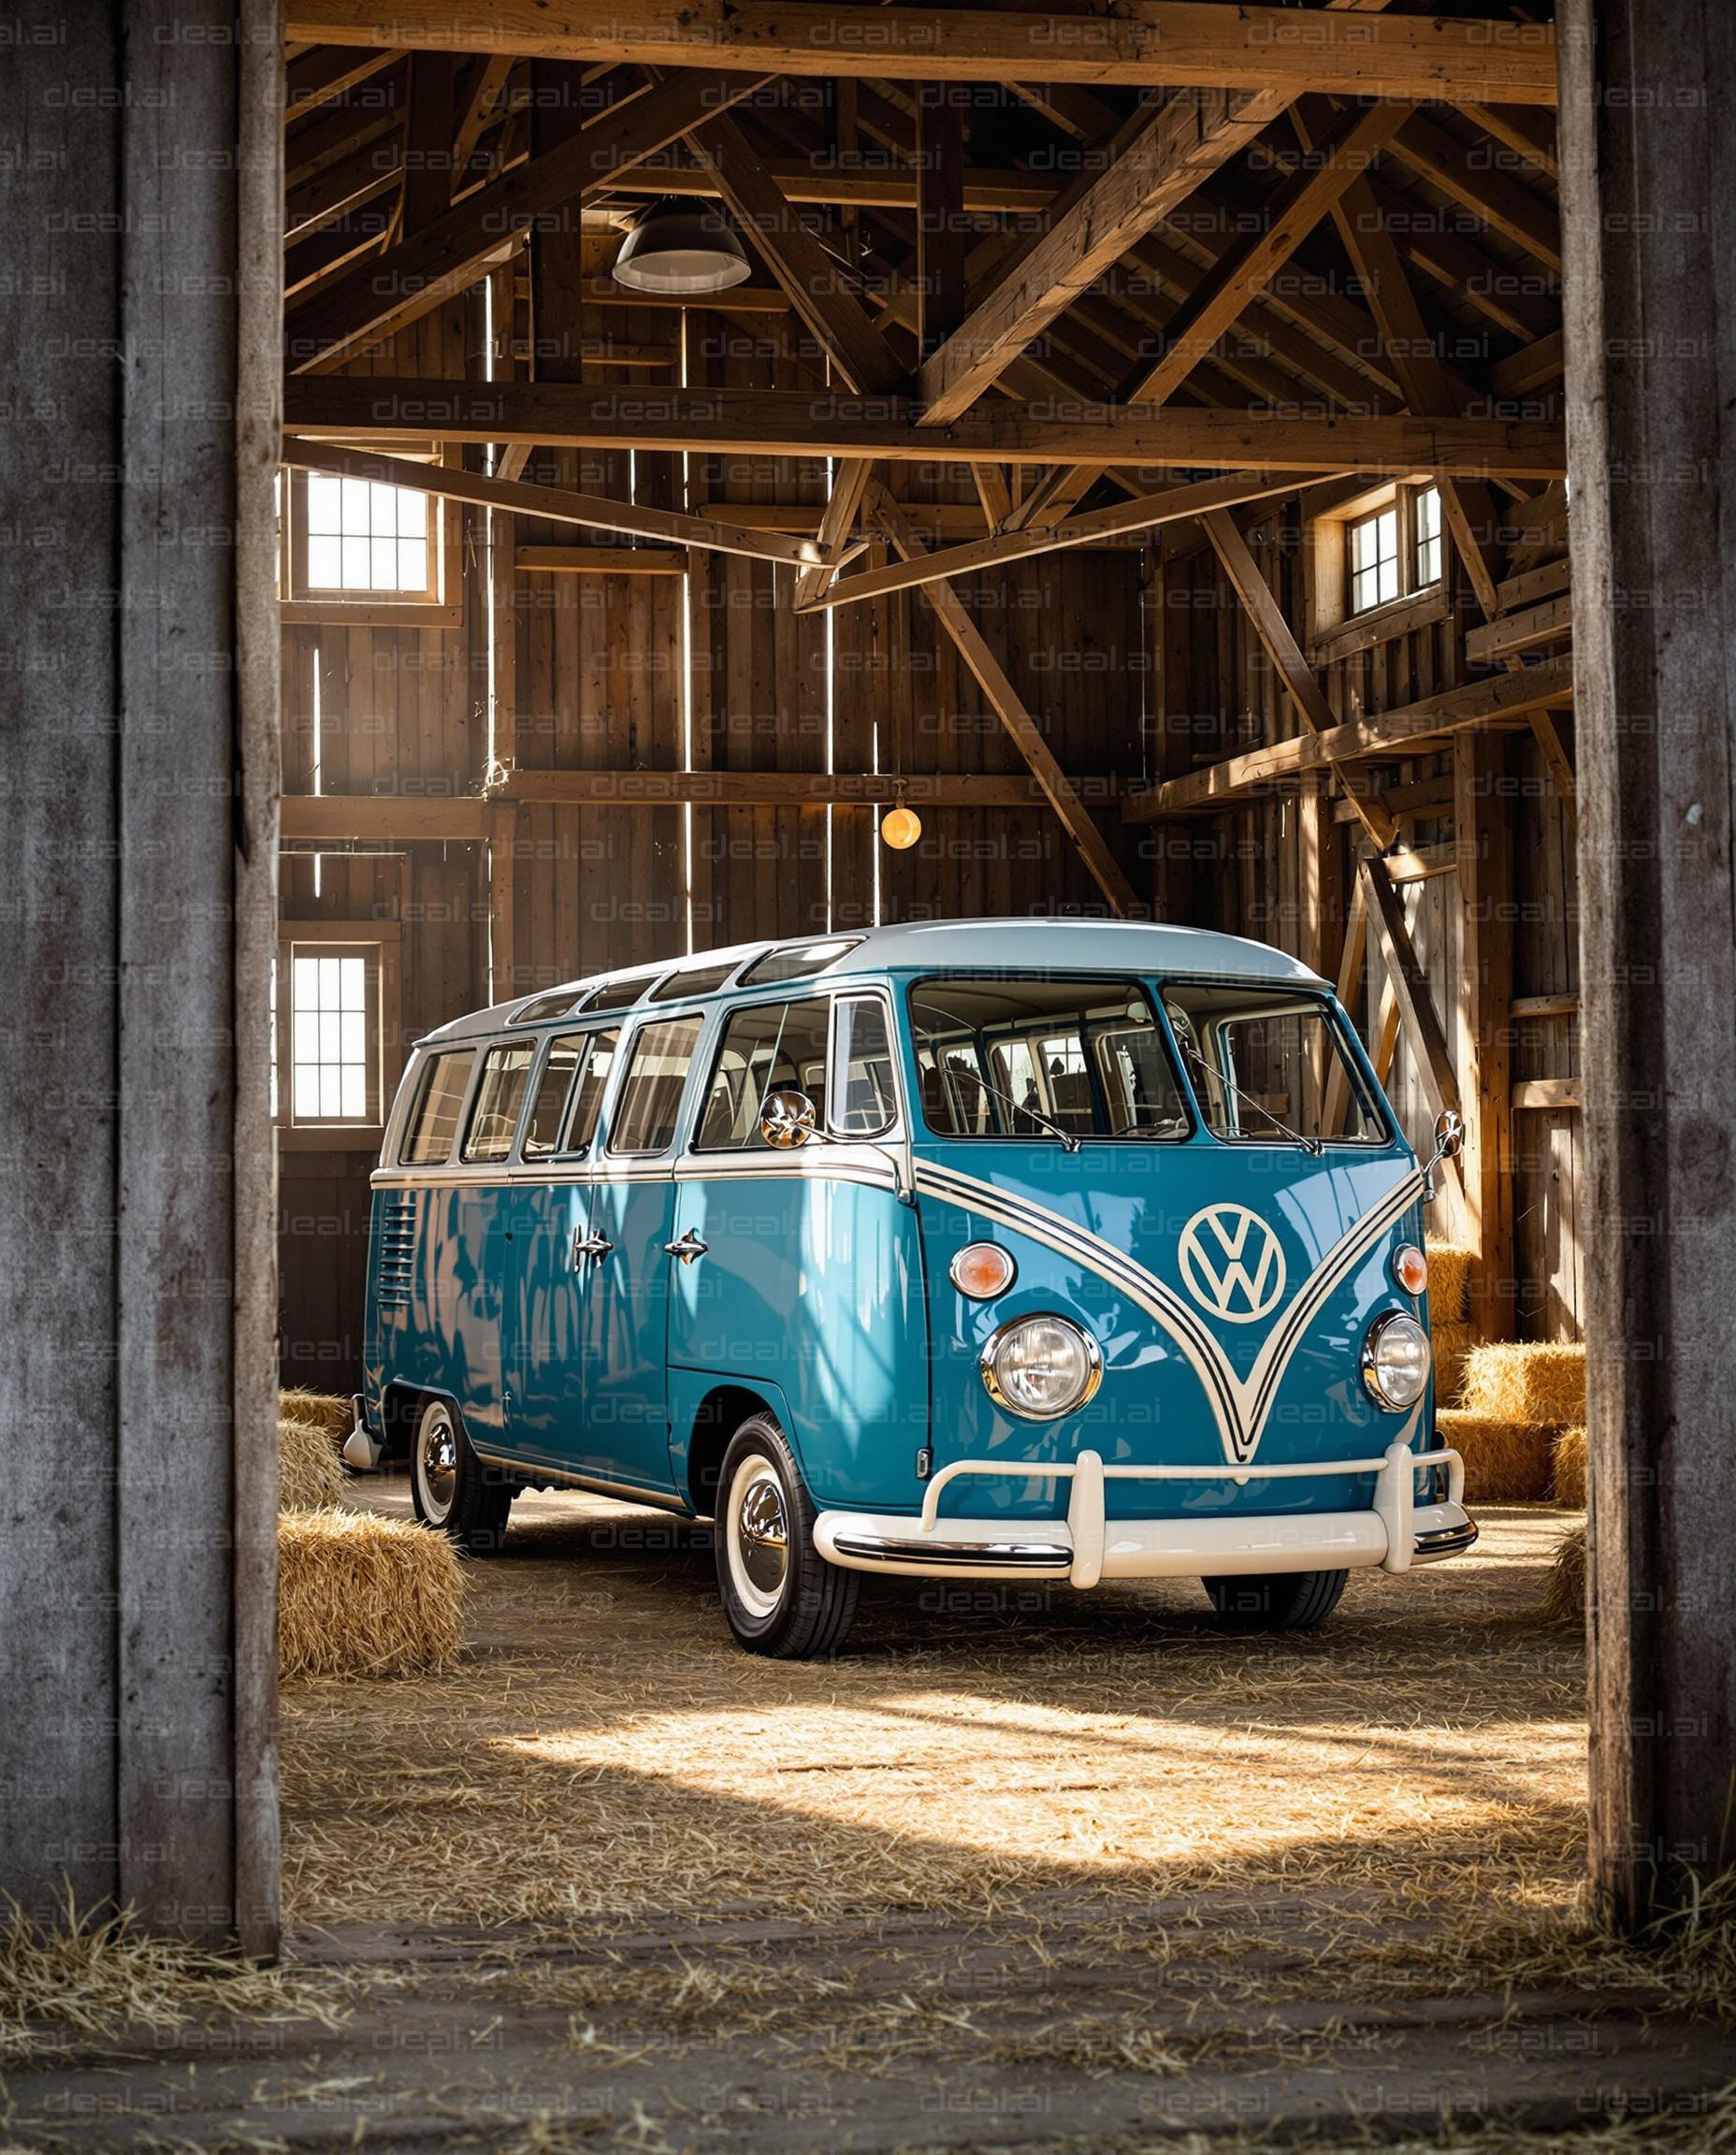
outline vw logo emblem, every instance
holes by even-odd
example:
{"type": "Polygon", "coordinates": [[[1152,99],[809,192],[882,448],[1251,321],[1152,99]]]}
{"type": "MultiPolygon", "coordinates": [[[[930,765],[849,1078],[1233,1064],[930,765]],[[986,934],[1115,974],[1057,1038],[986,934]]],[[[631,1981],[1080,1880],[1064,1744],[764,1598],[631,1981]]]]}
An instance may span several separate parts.
{"type": "Polygon", "coordinates": [[[1202,1208],[1183,1227],[1179,1245],[1179,1266],[1186,1288],[1198,1304],[1219,1319],[1233,1323],[1250,1323],[1266,1315],[1280,1300],[1286,1281],[1286,1262],[1278,1237],[1266,1222],[1240,1205],[1222,1204],[1202,1208]]]}

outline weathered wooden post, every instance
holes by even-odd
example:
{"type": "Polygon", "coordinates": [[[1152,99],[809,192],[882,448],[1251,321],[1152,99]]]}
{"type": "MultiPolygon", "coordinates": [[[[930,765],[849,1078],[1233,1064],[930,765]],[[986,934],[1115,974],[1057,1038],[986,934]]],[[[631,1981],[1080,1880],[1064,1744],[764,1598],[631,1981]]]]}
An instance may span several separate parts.
{"type": "Polygon", "coordinates": [[[1736,12],[1686,0],[1563,0],[1561,143],[1583,901],[1583,1023],[1589,1203],[1585,1250],[1591,1398],[1591,1860],[1595,1887],[1631,1924],[1736,1860],[1736,1515],[1725,1496],[1736,1453],[1732,1281],[1736,1277],[1736,894],[1732,889],[1732,734],[1736,728],[1736,465],[1729,423],[1736,367],[1736,12]]]}
{"type": "Polygon", "coordinates": [[[9,1357],[0,1398],[0,1890],[42,1912],[67,1887],[81,1906],[131,1904],[151,1928],[269,1951],[277,1936],[274,1348],[276,1284],[267,983],[275,933],[278,643],[272,567],[280,334],[281,24],[275,6],[201,0],[26,7],[0,68],[7,167],[0,362],[9,403],[0,480],[4,853],[7,862],[7,995],[0,1015],[0,1316],[9,1357]]]}

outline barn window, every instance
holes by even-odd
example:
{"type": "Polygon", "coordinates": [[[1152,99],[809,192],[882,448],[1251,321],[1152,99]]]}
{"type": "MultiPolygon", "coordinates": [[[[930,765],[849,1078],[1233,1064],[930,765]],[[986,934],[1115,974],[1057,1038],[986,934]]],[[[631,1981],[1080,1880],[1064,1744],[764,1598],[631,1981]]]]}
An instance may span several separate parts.
{"type": "Polygon", "coordinates": [[[297,470],[280,475],[279,586],[286,621],[340,619],[411,623],[456,617],[456,506],[421,490],[365,479],[297,470]]]}
{"type": "Polygon", "coordinates": [[[287,1119],[294,1124],[379,1124],[381,1097],[380,1010],[381,947],[377,943],[296,943],[290,946],[286,971],[288,996],[280,995],[281,1020],[286,1024],[287,1119]]]}
{"type": "Polygon", "coordinates": [[[1445,587],[1446,549],[1440,492],[1435,483],[1419,479],[1384,484],[1346,497],[1341,490],[1324,489],[1308,515],[1312,539],[1309,589],[1309,657],[1317,664],[1445,614],[1448,601],[1445,587]]]}
{"type": "Polygon", "coordinates": [[[1399,514],[1396,502],[1349,526],[1351,612],[1359,613],[1400,597],[1399,514]]]}

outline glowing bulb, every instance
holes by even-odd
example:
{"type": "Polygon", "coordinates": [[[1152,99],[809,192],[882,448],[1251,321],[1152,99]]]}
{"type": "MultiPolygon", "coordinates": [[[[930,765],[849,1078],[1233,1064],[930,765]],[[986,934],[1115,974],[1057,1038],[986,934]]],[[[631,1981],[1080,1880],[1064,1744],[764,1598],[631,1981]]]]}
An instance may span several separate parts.
{"type": "Polygon", "coordinates": [[[917,814],[905,806],[900,805],[890,810],[880,821],[880,834],[885,843],[893,849],[905,850],[914,846],[921,835],[922,826],[917,814]]]}

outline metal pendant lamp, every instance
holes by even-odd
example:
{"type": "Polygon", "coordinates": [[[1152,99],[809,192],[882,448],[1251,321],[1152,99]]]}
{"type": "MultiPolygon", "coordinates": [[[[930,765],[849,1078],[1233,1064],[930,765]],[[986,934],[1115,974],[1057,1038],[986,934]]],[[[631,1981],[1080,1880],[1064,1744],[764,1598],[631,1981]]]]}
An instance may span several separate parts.
{"type": "Polygon", "coordinates": [[[648,206],[624,239],[612,271],[615,282],[634,291],[679,296],[722,292],[748,279],[752,270],[738,238],[720,211],[707,203],[665,195],[648,206]]]}

